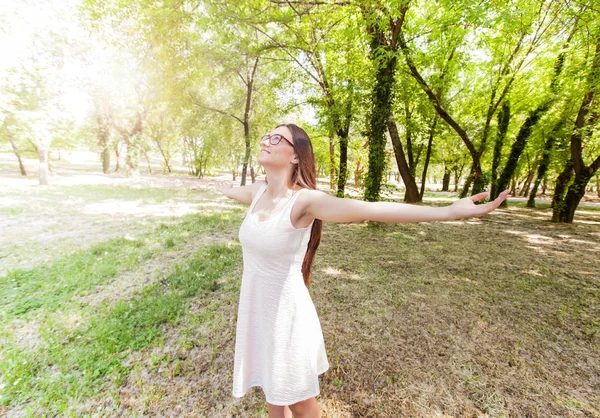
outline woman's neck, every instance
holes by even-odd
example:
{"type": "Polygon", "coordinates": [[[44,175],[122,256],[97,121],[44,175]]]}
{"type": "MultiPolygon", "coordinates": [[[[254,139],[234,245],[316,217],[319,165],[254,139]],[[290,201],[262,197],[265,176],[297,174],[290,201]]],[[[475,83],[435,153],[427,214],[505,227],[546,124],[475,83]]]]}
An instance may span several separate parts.
{"type": "Polygon", "coordinates": [[[293,185],[291,184],[290,173],[276,173],[280,175],[275,175],[272,173],[267,172],[267,177],[268,181],[267,188],[265,194],[269,197],[274,199],[289,196],[294,193],[293,189],[293,185]],[[288,192],[292,189],[292,193],[288,192]]]}

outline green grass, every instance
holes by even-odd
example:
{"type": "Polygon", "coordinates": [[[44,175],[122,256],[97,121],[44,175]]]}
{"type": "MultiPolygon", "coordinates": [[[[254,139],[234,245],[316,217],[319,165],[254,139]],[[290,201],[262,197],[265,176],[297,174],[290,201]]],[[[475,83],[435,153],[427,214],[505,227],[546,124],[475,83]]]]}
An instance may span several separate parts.
{"type": "Polygon", "coordinates": [[[180,319],[189,297],[204,291],[213,291],[217,289],[216,281],[238,258],[239,249],[217,246],[203,247],[205,237],[231,235],[239,225],[241,211],[233,210],[225,214],[205,216],[195,215],[171,219],[134,239],[116,238],[89,248],[55,258],[52,262],[29,269],[17,269],[0,278],[0,339],[2,346],[0,353],[0,407],[22,405],[33,416],[39,416],[41,410],[55,414],[67,410],[71,399],[81,400],[95,392],[105,379],[118,381],[130,372],[120,361],[130,353],[152,344],[161,338],[164,324],[180,319]],[[155,256],[191,246],[201,247],[194,256],[183,259],[172,274],[140,290],[131,298],[101,305],[96,310],[80,301],[79,297],[94,292],[97,286],[111,281],[126,272],[136,270],[155,256]],[[21,337],[13,331],[22,327],[34,329],[34,344],[17,340],[21,337]]]}
{"type": "Polygon", "coordinates": [[[211,245],[202,248],[184,264],[177,267],[174,273],[163,279],[142,289],[132,299],[122,300],[111,306],[104,306],[84,325],[71,329],[47,316],[39,329],[44,338],[44,346],[30,351],[20,349],[14,340],[5,346],[0,366],[5,385],[0,401],[0,405],[30,404],[30,413],[37,414],[42,411],[56,413],[67,411],[71,398],[80,401],[87,396],[91,396],[107,377],[118,382],[131,372],[122,361],[130,352],[143,349],[161,338],[164,324],[177,322],[185,312],[188,299],[202,292],[215,292],[218,288],[218,281],[224,274],[238,274],[235,267],[241,265],[241,252],[238,246],[211,245]]]}
{"type": "Polygon", "coordinates": [[[190,216],[186,220],[175,225],[162,224],[150,232],[142,235],[135,239],[115,238],[84,251],[80,251],[57,258],[49,265],[44,264],[31,269],[19,269],[11,271],[5,276],[0,278],[0,316],[5,321],[23,316],[42,308],[48,311],[64,309],[65,304],[72,303],[72,297],[84,294],[91,289],[110,280],[120,273],[133,270],[158,253],[175,247],[177,242],[192,239],[196,236],[214,233],[221,233],[232,229],[239,221],[235,214],[230,215],[190,216]]]}

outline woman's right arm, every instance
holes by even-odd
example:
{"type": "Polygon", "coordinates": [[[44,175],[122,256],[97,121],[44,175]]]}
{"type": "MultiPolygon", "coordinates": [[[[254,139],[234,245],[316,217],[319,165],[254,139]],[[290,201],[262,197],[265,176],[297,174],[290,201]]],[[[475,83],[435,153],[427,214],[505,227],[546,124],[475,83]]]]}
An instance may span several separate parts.
{"type": "Polygon", "coordinates": [[[227,197],[238,201],[242,203],[250,205],[252,202],[253,198],[261,185],[265,182],[261,181],[258,181],[252,184],[244,186],[234,187],[232,183],[220,181],[215,183],[215,187],[218,191],[222,193],[227,197]]]}

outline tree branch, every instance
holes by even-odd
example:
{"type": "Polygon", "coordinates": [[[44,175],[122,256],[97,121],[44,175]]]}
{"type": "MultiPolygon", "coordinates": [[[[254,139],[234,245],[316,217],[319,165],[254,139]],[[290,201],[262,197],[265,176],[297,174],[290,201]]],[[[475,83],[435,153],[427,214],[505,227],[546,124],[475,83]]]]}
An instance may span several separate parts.
{"type": "Polygon", "coordinates": [[[194,94],[192,92],[188,92],[188,94],[195,105],[208,110],[218,113],[223,115],[232,117],[238,121],[243,125],[244,125],[244,121],[235,115],[222,110],[211,107],[207,105],[206,105],[196,98],[194,94]]]}
{"type": "Polygon", "coordinates": [[[453,128],[465,144],[474,160],[478,159],[478,154],[466,131],[453,119],[443,107],[438,96],[433,91],[418,71],[410,55],[409,50],[404,38],[404,34],[402,30],[399,30],[398,41],[401,49],[405,57],[406,62],[410,70],[413,77],[422,88],[430,100],[438,114],[453,128]]]}

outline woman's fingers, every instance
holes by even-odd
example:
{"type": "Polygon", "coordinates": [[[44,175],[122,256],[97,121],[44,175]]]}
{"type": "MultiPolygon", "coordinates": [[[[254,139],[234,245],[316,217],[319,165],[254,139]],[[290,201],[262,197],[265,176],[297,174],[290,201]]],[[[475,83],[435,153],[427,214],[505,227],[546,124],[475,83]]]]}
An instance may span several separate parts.
{"type": "Polygon", "coordinates": [[[474,202],[484,199],[489,196],[489,192],[482,192],[475,195],[469,197],[474,202]]]}

